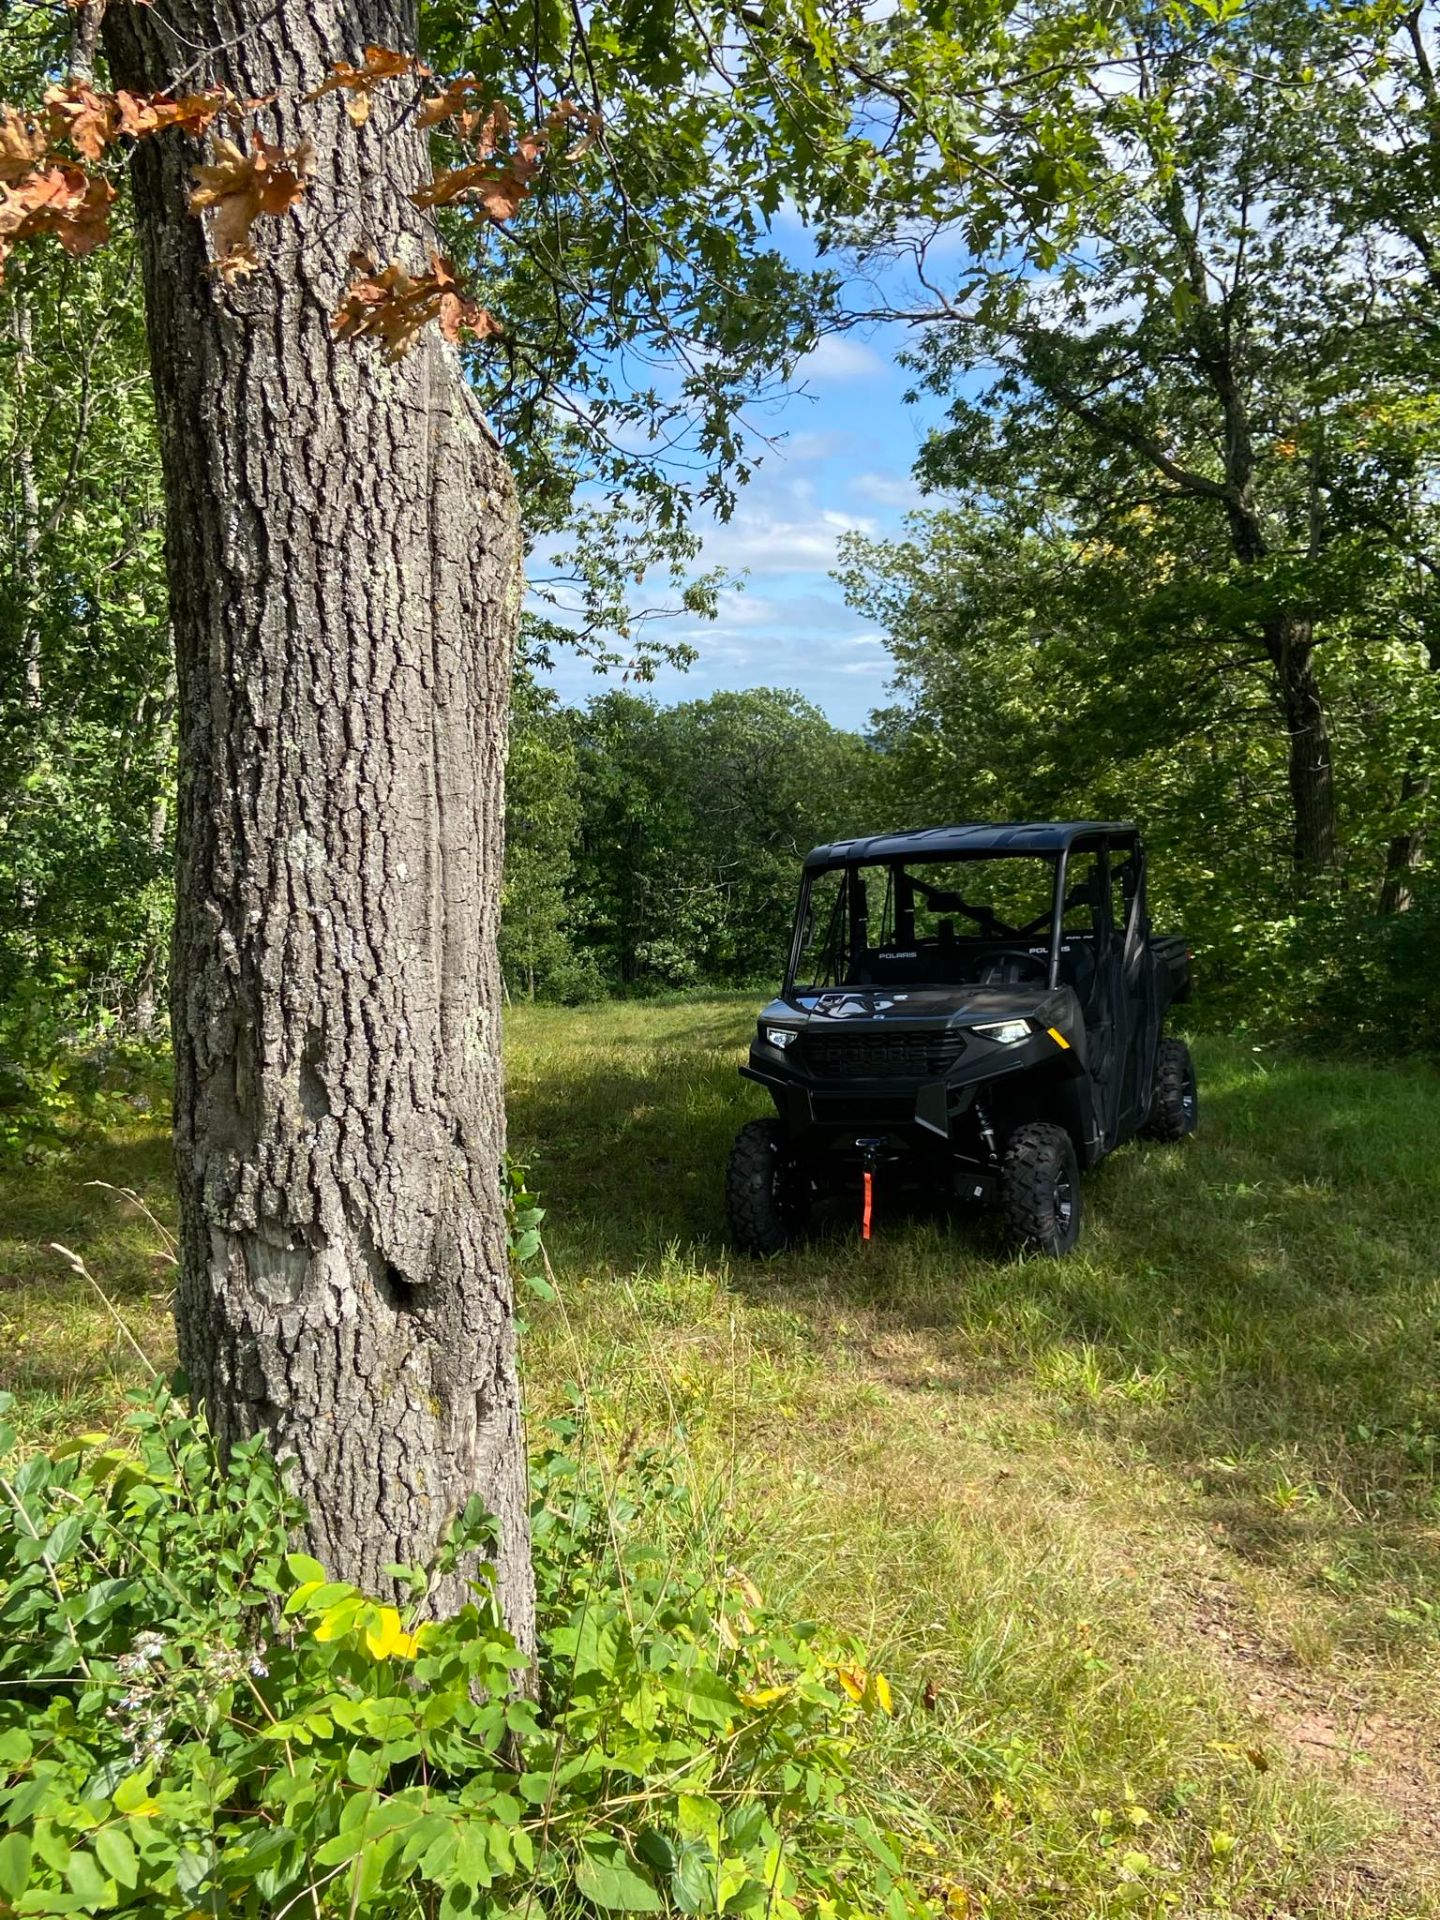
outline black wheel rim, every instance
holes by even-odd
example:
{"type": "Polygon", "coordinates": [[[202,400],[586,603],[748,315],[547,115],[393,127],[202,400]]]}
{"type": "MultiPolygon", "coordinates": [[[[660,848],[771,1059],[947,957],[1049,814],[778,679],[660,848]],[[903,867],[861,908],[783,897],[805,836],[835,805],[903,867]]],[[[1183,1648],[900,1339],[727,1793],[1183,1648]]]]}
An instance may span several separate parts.
{"type": "Polygon", "coordinates": [[[1181,1105],[1187,1129],[1193,1129],[1196,1121],[1197,1107],[1197,1092],[1194,1074],[1192,1069],[1186,1074],[1181,1093],[1181,1105]]]}
{"type": "Polygon", "coordinates": [[[1056,1181],[1054,1196],[1054,1211],[1057,1234],[1062,1238],[1068,1237],[1074,1221],[1074,1192],[1072,1182],[1068,1177],[1063,1176],[1056,1181]]]}
{"type": "Polygon", "coordinates": [[[771,1197],[777,1216],[792,1227],[797,1221],[801,1211],[800,1200],[795,1188],[795,1168],[777,1153],[773,1163],[771,1179],[771,1197]]]}

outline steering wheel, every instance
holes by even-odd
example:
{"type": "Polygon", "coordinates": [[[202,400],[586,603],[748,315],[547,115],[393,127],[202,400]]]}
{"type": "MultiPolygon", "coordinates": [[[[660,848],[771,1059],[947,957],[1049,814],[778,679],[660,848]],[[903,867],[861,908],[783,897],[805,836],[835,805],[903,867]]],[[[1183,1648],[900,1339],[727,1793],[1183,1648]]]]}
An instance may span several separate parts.
{"type": "Polygon", "coordinates": [[[978,984],[1023,984],[1027,975],[1040,977],[1042,983],[1048,981],[1049,964],[1048,957],[1037,956],[1022,948],[1006,948],[987,957],[981,969],[978,984]]]}

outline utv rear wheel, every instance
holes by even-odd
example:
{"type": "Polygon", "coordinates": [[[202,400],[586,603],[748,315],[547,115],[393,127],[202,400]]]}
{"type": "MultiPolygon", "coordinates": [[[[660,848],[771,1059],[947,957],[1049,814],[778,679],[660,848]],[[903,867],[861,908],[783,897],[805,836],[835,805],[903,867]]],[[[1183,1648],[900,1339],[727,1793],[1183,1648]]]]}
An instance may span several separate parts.
{"type": "Polygon", "coordinates": [[[775,1118],[749,1121],[735,1137],[726,1169],[726,1200],[730,1231],[739,1250],[752,1257],[764,1258],[781,1252],[798,1238],[806,1223],[809,1209],[809,1187],[790,1149],[783,1125],[775,1118]]]}
{"type": "Polygon", "coordinates": [[[1079,1169],[1073,1143],[1064,1129],[1052,1123],[1036,1122],[1018,1128],[1008,1142],[1003,1165],[1001,1198],[1010,1235],[1017,1245],[1055,1258],[1069,1252],[1079,1240],[1081,1217],[1079,1169]]]}
{"type": "Polygon", "coordinates": [[[1198,1121],[1198,1095],[1195,1071],[1188,1046],[1178,1039],[1162,1039],[1158,1049],[1151,1107],[1143,1128],[1144,1137],[1172,1143],[1194,1132],[1198,1121]]]}

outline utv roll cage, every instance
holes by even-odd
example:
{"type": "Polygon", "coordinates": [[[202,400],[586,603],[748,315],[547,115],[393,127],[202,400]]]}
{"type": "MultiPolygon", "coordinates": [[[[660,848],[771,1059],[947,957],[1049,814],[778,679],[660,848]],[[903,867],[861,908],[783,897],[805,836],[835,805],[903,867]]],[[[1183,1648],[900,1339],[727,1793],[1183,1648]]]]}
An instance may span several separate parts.
{"type": "MultiPolygon", "coordinates": [[[[868,947],[868,904],[863,889],[847,884],[850,871],[883,865],[889,868],[884,919],[892,910],[896,948],[912,947],[916,892],[935,910],[962,914],[977,925],[979,943],[1025,942],[1047,934],[1045,982],[1052,990],[1060,986],[1065,913],[1080,897],[1066,895],[1070,855],[1078,849],[1097,853],[1103,900],[1087,903],[1109,908],[1113,874],[1130,864],[1130,883],[1121,933],[1128,950],[1147,930],[1143,859],[1137,826],[1132,822],[1073,821],[1029,824],[974,823],[860,838],[816,847],[804,859],[802,889],[785,977],[784,996],[790,998],[800,984],[798,975],[811,933],[813,888],[817,875],[838,871],[842,874],[825,939],[825,951],[838,951],[842,915],[852,971],[868,947]],[[1049,906],[1043,914],[1014,926],[1002,920],[987,902],[968,902],[956,890],[931,887],[913,868],[927,862],[983,861],[1027,856],[1047,861],[1052,868],[1049,906]]],[[[850,981],[838,984],[886,984],[879,981],[850,981]]]]}

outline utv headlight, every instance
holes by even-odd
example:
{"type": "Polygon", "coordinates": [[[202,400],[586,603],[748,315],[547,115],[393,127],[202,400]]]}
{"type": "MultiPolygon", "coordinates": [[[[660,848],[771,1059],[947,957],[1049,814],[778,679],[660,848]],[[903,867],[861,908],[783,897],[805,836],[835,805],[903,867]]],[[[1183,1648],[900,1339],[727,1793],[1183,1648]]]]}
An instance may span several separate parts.
{"type": "Polygon", "coordinates": [[[1030,1038],[1031,1028],[1028,1021],[1021,1019],[975,1025],[972,1031],[1002,1045],[1014,1044],[1030,1038]]]}
{"type": "Polygon", "coordinates": [[[763,1037],[767,1044],[783,1050],[791,1046],[798,1036],[798,1029],[766,1025],[763,1029],[763,1037]]]}

